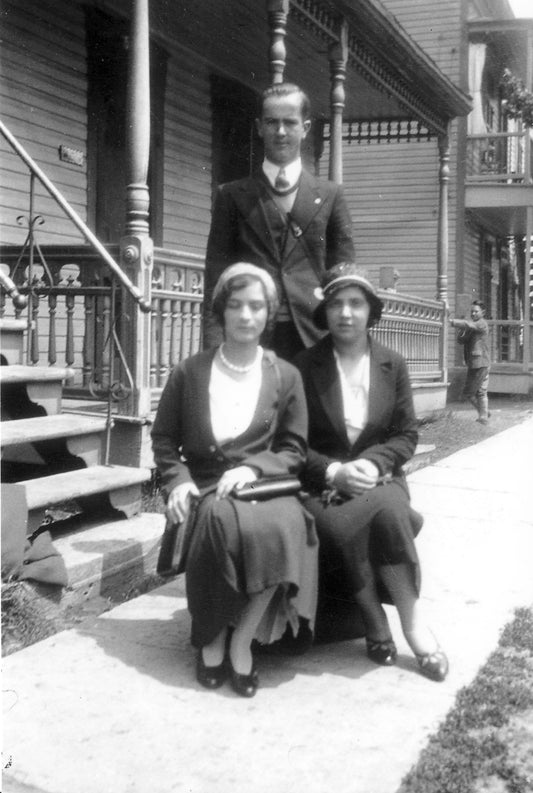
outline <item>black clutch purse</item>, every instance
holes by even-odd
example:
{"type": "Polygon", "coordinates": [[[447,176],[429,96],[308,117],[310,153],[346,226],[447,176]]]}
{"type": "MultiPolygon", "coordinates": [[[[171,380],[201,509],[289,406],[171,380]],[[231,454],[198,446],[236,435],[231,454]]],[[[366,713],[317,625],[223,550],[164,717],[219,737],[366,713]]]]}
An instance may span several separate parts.
{"type": "Polygon", "coordinates": [[[285,476],[281,477],[275,477],[261,478],[251,482],[238,489],[232,490],[232,496],[238,500],[249,501],[261,501],[281,496],[294,495],[301,491],[302,487],[300,480],[296,477],[285,476]]]}
{"type": "Polygon", "coordinates": [[[181,523],[173,523],[167,521],[162,538],[156,570],[160,575],[179,574],[185,572],[187,556],[196,520],[196,512],[201,498],[192,496],[189,511],[186,520],[181,523]]]}

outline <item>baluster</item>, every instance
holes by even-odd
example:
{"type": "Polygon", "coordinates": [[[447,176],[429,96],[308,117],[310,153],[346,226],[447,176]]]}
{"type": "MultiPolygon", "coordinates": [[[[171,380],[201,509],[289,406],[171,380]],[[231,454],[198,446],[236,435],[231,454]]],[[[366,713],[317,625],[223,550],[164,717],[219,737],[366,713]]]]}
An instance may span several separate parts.
{"type": "Polygon", "coordinates": [[[67,366],[71,366],[74,362],[74,321],[73,319],[75,303],[75,295],[67,294],[65,298],[66,312],[67,323],[66,324],[66,340],[65,359],[67,366]]]}
{"type": "Polygon", "coordinates": [[[180,348],[180,360],[182,360],[188,356],[190,351],[188,344],[189,334],[188,335],[190,312],[190,301],[182,301],[182,320],[181,322],[182,330],[180,348]]]}
{"type": "Polygon", "coordinates": [[[170,334],[169,357],[168,361],[169,365],[169,370],[170,372],[177,362],[176,356],[178,347],[177,345],[176,336],[179,332],[179,327],[178,323],[179,317],[179,299],[172,299],[171,302],[170,325],[170,334]]]}
{"type": "Polygon", "coordinates": [[[102,363],[102,385],[105,389],[110,386],[110,373],[111,351],[110,335],[111,321],[111,297],[109,294],[104,296],[103,300],[102,323],[103,336],[102,363]]]}
{"type": "Polygon", "coordinates": [[[170,313],[170,299],[162,299],[160,303],[160,332],[159,336],[158,363],[157,384],[160,385],[165,382],[168,375],[168,352],[169,348],[167,332],[170,313]]]}
{"type": "Polygon", "coordinates": [[[286,62],[286,51],[285,42],[287,19],[289,8],[289,0],[267,0],[267,15],[270,34],[270,43],[268,55],[269,59],[269,66],[270,80],[271,84],[278,84],[283,82],[286,62]]]}
{"type": "Polygon", "coordinates": [[[330,125],[330,148],[329,179],[338,183],[342,183],[343,173],[342,146],[342,133],[343,113],[345,105],[345,93],[344,84],[346,76],[346,66],[348,54],[348,27],[346,21],[342,20],[339,29],[339,39],[329,48],[330,76],[330,114],[331,118],[330,125]]]}
{"type": "Polygon", "coordinates": [[[201,314],[201,308],[199,303],[193,302],[191,308],[191,354],[195,354],[200,348],[201,314]]]}
{"type": "Polygon", "coordinates": [[[95,354],[95,303],[96,297],[89,295],[84,298],[84,316],[85,314],[82,360],[82,380],[84,387],[89,383],[94,374],[95,354]]]}
{"type": "Polygon", "coordinates": [[[48,361],[50,365],[54,365],[57,361],[56,330],[57,295],[53,294],[50,294],[48,298],[49,310],[49,332],[48,355],[48,361]]]}
{"type": "MultiPolygon", "coordinates": [[[[40,358],[39,343],[39,308],[40,300],[39,296],[36,292],[32,292],[30,297],[31,303],[31,312],[32,322],[30,334],[30,363],[37,364],[40,358]]],[[[33,282],[37,282],[36,278],[33,282]]]]}
{"type": "Polygon", "coordinates": [[[5,293],[2,289],[0,292],[0,318],[3,318],[5,315],[6,297],[5,293]]]}
{"type": "Polygon", "coordinates": [[[159,299],[153,296],[152,302],[151,342],[150,367],[150,387],[153,388],[157,387],[158,381],[158,353],[159,309],[159,299]]]}

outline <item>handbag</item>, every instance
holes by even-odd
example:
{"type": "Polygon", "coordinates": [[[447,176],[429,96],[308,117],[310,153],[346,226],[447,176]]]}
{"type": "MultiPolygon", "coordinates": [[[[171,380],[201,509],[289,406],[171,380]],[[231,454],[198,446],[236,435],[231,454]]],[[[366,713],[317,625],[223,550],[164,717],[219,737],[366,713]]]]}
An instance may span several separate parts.
{"type": "Polygon", "coordinates": [[[196,496],[191,496],[189,510],[185,521],[178,523],[172,523],[167,519],[162,538],[156,570],[158,574],[163,575],[179,574],[185,572],[187,557],[195,524],[198,507],[202,497],[196,496]]]}
{"type": "Polygon", "coordinates": [[[297,494],[302,488],[301,482],[297,477],[285,476],[260,478],[232,491],[232,496],[238,500],[247,501],[262,501],[277,497],[297,494]]]}

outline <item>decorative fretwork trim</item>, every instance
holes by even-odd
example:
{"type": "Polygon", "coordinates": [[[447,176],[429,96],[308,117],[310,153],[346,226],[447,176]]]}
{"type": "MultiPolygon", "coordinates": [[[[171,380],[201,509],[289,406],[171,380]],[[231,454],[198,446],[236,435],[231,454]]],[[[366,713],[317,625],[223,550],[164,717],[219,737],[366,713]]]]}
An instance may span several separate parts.
{"type": "MultiPolygon", "coordinates": [[[[417,93],[383,61],[362,41],[353,33],[348,34],[348,65],[363,75],[366,81],[382,93],[391,95],[409,115],[413,114],[435,134],[442,134],[446,128],[446,119],[439,115],[427,101],[417,93]]],[[[338,33],[341,21],[340,15],[336,14],[317,0],[291,0],[289,15],[328,46],[338,41],[338,33]]]]}
{"type": "MultiPolygon", "coordinates": [[[[347,122],[343,123],[343,142],[350,144],[354,143],[359,144],[406,142],[413,142],[430,141],[435,135],[420,121],[406,120],[390,120],[347,122]]],[[[324,141],[330,140],[330,126],[327,122],[324,127],[324,141]]]]}

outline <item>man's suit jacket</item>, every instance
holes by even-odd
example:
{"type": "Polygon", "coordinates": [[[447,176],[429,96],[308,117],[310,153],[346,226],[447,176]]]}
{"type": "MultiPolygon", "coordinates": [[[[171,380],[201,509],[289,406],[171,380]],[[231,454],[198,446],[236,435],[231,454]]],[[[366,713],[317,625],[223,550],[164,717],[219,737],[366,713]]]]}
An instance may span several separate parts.
{"type": "Polygon", "coordinates": [[[264,204],[271,198],[263,176],[250,177],[225,184],[219,187],[216,195],[206,255],[204,345],[209,347],[220,342],[220,331],[209,317],[212,293],[219,276],[227,266],[240,261],[249,262],[267,270],[277,283],[281,280],[287,297],[293,320],[304,344],[309,347],[323,335],[312,322],[312,313],[318,302],[313,293],[325,271],[340,261],[354,261],[351,220],[341,187],[333,182],[318,180],[304,170],[290,216],[289,231],[283,251],[278,250],[268,219],[264,204]]]}
{"type": "Polygon", "coordinates": [[[417,424],[407,366],[402,356],[370,338],[370,386],[367,424],[353,445],[349,441],[345,428],[340,380],[333,352],[332,338],[328,335],[312,348],[299,354],[294,362],[302,374],[309,412],[308,460],[305,471],[305,485],[314,492],[321,491],[326,485],[325,473],[328,466],[333,461],[345,462],[365,457],[375,463],[382,475],[389,473],[403,480],[402,466],[414,453],[418,437],[417,424]]]}

